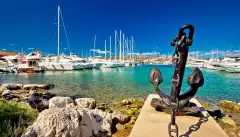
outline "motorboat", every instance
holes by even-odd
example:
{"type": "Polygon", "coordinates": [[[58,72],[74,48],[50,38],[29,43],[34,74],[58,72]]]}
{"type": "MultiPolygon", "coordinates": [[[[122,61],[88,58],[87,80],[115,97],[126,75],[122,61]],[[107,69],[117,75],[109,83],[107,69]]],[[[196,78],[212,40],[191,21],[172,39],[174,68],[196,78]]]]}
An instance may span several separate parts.
{"type": "Polygon", "coordinates": [[[63,56],[46,56],[48,57],[44,57],[41,62],[40,65],[40,66],[44,67],[47,71],[72,71],[73,69],[73,63],[71,59],[66,58],[63,56]]]}
{"type": "Polygon", "coordinates": [[[35,51],[27,55],[25,59],[20,62],[22,63],[18,64],[17,68],[19,72],[32,73],[44,72],[45,70],[44,68],[39,65],[39,63],[41,59],[41,54],[39,52],[35,52],[35,51]]]}
{"type": "Polygon", "coordinates": [[[218,67],[219,70],[230,72],[240,72],[240,58],[238,57],[225,57],[222,61],[217,64],[213,65],[217,67],[218,67]]]}
{"type": "Polygon", "coordinates": [[[189,60],[187,63],[186,67],[193,67],[204,68],[207,61],[202,59],[192,59],[194,60],[189,60]]]}

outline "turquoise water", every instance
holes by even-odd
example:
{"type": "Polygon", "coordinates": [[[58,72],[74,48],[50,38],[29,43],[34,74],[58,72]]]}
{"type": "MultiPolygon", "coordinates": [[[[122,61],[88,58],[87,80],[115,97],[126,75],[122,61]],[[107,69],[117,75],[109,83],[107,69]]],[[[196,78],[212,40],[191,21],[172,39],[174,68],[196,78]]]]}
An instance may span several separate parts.
{"type": "MultiPolygon", "coordinates": [[[[44,83],[51,83],[55,84],[55,88],[52,91],[62,95],[84,97],[91,97],[95,98],[98,102],[109,102],[126,98],[133,97],[147,97],[147,95],[151,93],[155,93],[154,89],[148,80],[149,73],[152,67],[155,67],[151,65],[144,65],[131,68],[117,68],[98,70],[90,70],[67,72],[48,72],[41,74],[0,74],[0,83],[21,83],[25,84],[30,83],[35,83],[39,84],[44,83]]],[[[204,76],[205,80],[204,86],[200,88],[196,96],[201,102],[205,103],[209,103],[216,104],[218,100],[224,99],[236,101],[240,102],[240,73],[231,73],[215,71],[211,71],[203,69],[202,71],[204,76]]],[[[168,93],[169,93],[171,86],[171,78],[173,71],[173,66],[155,66],[159,68],[162,73],[163,77],[163,82],[160,86],[168,93]]],[[[192,68],[186,68],[182,89],[182,92],[185,92],[189,87],[186,82],[187,75],[191,72],[192,68]]]]}

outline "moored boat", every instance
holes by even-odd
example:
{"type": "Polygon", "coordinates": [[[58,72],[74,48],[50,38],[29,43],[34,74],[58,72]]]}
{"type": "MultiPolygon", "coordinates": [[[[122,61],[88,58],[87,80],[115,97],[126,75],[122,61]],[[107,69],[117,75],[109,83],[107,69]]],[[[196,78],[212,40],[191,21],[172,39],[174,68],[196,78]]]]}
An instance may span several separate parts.
{"type": "Polygon", "coordinates": [[[39,63],[41,59],[41,54],[38,52],[31,52],[33,53],[28,54],[25,59],[21,61],[21,62],[18,66],[18,68],[17,66],[19,72],[31,73],[35,73],[44,72],[45,70],[44,68],[39,65],[39,63]]]}

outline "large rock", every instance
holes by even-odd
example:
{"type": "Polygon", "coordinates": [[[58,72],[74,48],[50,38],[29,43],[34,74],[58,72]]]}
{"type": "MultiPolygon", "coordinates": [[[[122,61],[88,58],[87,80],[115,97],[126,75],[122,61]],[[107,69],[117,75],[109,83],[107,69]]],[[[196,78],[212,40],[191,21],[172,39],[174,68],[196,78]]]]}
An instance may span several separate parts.
{"type": "Polygon", "coordinates": [[[70,104],[75,102],[69,97],[54,97],[50,99],[49,102],[49,107],[57,107],[62,108],[66,107],[67,104],[70,104]]]}
{"type": "Polygon", "coordinates": [[[221,100],[219,103],[220,106],[227,109],[237,112],[240,112],[240,105],[238,103],[226,100],[221,100]]]}
{"type": "Polygon", "coordinates": [[[42,89],[47,90],[52,88],[55,86],[52,84],[27,84],[23,86],[24,91],[25,90],[36,89],[42,89]]]}
{"type": "Polygon", "coordinates": [[[234,127],[238,126],[237,125],[230,117],[226,115],[227,116],[224,116],[221,120],[220,118],[220,122],[226,126],[234,127]]]}
{"type": "Polygon", "coordinates": [[[0,92],[2,92],[7,89],[10,90],[16,90],[21,89],[23,85],[21,84],[13,84],[10,83],[6,84],[2,84],[0,88],[0,92]]]}
{"type": "Polygon", "coordinates": [[[113,115],[113,119],[114,117],[117,121],[117,123],[119,123],[124,124],[129,122],[131,117],[130,116],[119,113],[114,113],[113,115]]]}
{"type": "Polygon", "coordinates": [[[112,135],[111,129],[112,125],[112,115],[109,113],[107,113],[97,109],[91,110],[87,109],[76,106],[75,107],[57,108],[52,108],[45,110],[39,114],[39,115],[36,121],[31,126],[27,128],[26,133],[21,137],[30,137],[34,136],[43,137],[57,137],[61,136],[62,137],[86,137],[99,136],[103,137],[112,135]]]}
{"type": "Polygon", "coordinates": [[[92,98],[79,98],[75,100],[76,104],[81,107],[86,108],[92,109],[96,107],[96,101],[92,98]]]}
{"type": "Polygon", "coordinates": [[[4,96],[12,94],[12,91],[7,89],[2,92],[2,96],[4,96]]]}

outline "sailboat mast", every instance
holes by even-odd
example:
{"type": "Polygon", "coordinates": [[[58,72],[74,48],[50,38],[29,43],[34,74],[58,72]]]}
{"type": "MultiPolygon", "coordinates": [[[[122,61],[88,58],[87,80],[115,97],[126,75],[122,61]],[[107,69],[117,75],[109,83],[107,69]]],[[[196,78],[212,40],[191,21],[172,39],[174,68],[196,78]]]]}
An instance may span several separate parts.
{"type": "Polygon", "coordinates": [[[125,44],[125,35],[123,33],[123,48],[122,46],[123,50],[123,62],[124,60],[124,56],[125,50],[124,52],[125,48],[124,50],[125,44]]]}
{"type": "Polygon", "coordinates": [[[94,49],[93,56],[95,56],[95,51],[96,53],[95,49],[96,51],[95,47],[96,49],[96,36],[95,34],[94,43],[94,49]]]}
{"type": "Polygon", "coordinates": [[[121,60],[122,53],[121,49],[122,51],[121,47],[122,48],[121,46],[122,42],[121,44],[121,39],[122,35],[121,37],[122,34],[120,29],[120,34],[119,47],[120,45],[119,50],[120,50],[119,53],[120,51],[119,56],[119,60],[121,60]]]}
{"type": "Polygon", "coordinates": [[[58,6],[58,57],[60,53],[60,6],[58,6]]]}
{"type": "Polygon", "coordinates": [[[116,41],[117,31],[115,31],[115,61],[116,59],[117,54],[116,41]]]}
{"type": "Polygon", "coordinates": [[[129,53],[128,43],[129,45],[128,36],[126,42],[126,48],[127,52],[126,56],[127,54],[127,61],[129,59],[128,57],[129,53]]]}
{"type": "Polygon", "coordinates": [[[110,38],[110,52],[109,50],[110,54],[109,52],[110,56],[110,61],[111,59],[111,35],[110,38]]]}
{"type": "Polygon", "coordinates": [[[130,58],[130,62],[132,60],[132,56],[131,45],[131,40],[129,40],[129,46],[130,58]]]}
{"type": "Polygon", "coordinates": [[[105,42],[105,61],[106,59],[106,52],[107,54],[106,47],[106,39],[105,42]]]}
{"type": "Polygon", "coordinates": [[[132,57],[133,60],[133,36],[131,36],[132,40],[131,39],[132,45],[131,43],[132,48],[131,46],[132,50],[132,52],[131,50],[132,54],[131,53],[132,57]]]}

